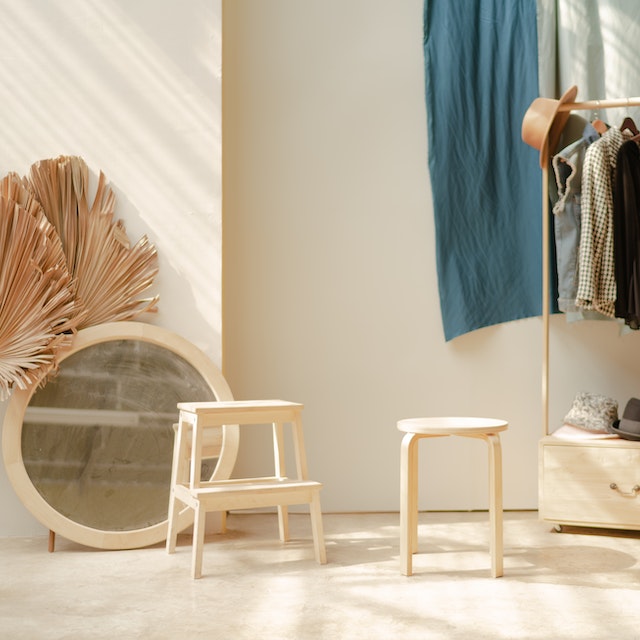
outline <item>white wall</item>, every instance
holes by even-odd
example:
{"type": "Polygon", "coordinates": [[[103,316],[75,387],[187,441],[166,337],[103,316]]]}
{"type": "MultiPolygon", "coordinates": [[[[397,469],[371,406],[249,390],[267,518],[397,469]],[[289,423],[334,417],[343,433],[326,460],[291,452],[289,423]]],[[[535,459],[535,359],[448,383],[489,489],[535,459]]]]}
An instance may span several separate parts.
{"type": "MultiPolygon", "coordinates": [[[[167,328],[192,341],[220,365],[221,356],[221,1],[217,0],[24,0],[17,2],[0,0],[3,27],[0,48],[2,79],[0,86],[0,174],[15,171],[24,176],[34,161],[61,155],[82,155],[93,172],[103,171],[116,192],[116,214],[123,219],[133,243],[145,232],[158,249],[160,270],[155,291],[160,294],[159,314],[142,319],[167,328]]],[[[19,503],[0,464],[0,535],[25,535],[42,529],[19,503]]]]}
{"type": "MultiPolygon", "coordinates": [[[[400,433],[394,427],[399,418],[424,415],[485,415],[508,419],[511,429],[503,436],[505,508],[537,508],[537,442],[541,434],[541,320],[537,318],[487,328],[445,343],[441,324],[436,281],[432,206],[428,172],[422,43],[422,0],[226,0],[223,4],[224,363],[226,376],[237,398],[281,397],[305,403],[305,425],[311,476],[324,481],[324,510],[398,510],[400,433]]],[[[560,317],[552,319],[551,424],[558,427],[576,392],[582,389],[615,396],[623,407],[630,395],[640,395],[638,335],[619,336],[615,325],[592,323],[570,326],[560,317]]],[[[470,509],[487,507],[485,451],[481,442],[449,439],[421,444],[423,486],[420,507],[434,509],[470,509]]],[[[263,451],[241,451],[240,468],[265,459],[263,451]]]]}

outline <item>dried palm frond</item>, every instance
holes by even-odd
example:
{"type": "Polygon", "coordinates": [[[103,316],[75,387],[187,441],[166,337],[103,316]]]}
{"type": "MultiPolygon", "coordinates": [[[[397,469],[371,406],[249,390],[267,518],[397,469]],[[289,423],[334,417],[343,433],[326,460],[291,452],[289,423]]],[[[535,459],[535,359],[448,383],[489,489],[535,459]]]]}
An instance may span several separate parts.
{"type": "Polygon", "coordinates": [[[55,369],[57,363],[56,356],[59,350],[69,346],[75,329],[74,312],[75,297],[71,284],[71,278],[57,233],[41,211],[19,187],[19,183],[10,176],[0,182],[0,399],[6,399],[12,387],[23,388],[55,369]],[[24,207],[11,198],[16,197],[24,207]]]}
{"type": "Polygon", "coordinates": [[[40,216],[44,213],[41,205],[31,190],[25,178],[21,178],[16,172],[9,172],[0,182],[0,195],[14,202],[30,213],[35,216],[40,216]]]}
{"type": "MultiPolygon", "coordinates": [[[[11,172],[0,181],[0,195],[16,203],[35,216],[52,243],[56,243],[56,248],[64,257],[64,252],[60,238],[55,228],[47,218],[41,205],[37,199],[26,178],[20,178],[17,173],[11,172]]],[[[75,301],[73,309],[73,316],[70,320],[75,330],[81,323],[86,315],[78,296],[76,282],[72,279],[70,287],[74,293],[75,301]]]]}
{"type": "Polygon", "coordinates": [[[143,313],[156,311],[157,296],[150,298],[138,298],[140,294],[150,288],[158,271],[157,251],[145,235],[131,248],[123,222],[114,220],[115,197],[101,171],[93,203],[89,207],[88,196],[89,171],[83,159],[76,156],[59,156],[58,158],[39,161],[31,166],[27,183],[60,236],[69,269],[75,281],[77,297],[86,315],[78,326],[82,328],[106,322],[134,319],[143,313]]]}

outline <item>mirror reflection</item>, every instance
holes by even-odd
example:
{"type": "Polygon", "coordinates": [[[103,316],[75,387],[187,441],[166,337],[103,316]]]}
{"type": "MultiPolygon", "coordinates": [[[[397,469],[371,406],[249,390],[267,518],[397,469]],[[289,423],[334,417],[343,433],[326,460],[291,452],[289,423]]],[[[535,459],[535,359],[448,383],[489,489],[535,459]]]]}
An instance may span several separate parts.
{"type": "MultiPolygon", "coordinates": [[[[166,520],[173,448],[173,425],[178,419],[177,402],[215,400],[214,393],[202,376],[191,364],[174,352],[146,341],[131,339],[119,339],[90,345],[61,361],[59,374],[33,395],[26,410],[23,424],[21,446],[25,469],[35,488],[53,508],[71,520],[86,526],[107,531],[129,531],[144,528],[166,520]]],[[[206,461],[203,473],[211,476],[217,460],[206,461]]]]}

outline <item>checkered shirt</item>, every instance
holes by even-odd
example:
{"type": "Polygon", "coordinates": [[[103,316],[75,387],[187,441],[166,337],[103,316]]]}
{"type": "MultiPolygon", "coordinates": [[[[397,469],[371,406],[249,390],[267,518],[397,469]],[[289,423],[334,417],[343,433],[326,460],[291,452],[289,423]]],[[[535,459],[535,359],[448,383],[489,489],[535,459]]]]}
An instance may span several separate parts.
{"type": "Polygon", "coordinates": [[[611,126],[601,138],[590,145],[585,154],[582,177],[581,230],[579,253],[579,277],[576,304],[579,308],[598,311],[604,315],[613,318],[615,314],[616,286],[614,259],[613,220],[613,185],[618,151],[625,139],[619,128],[611,126]]]}

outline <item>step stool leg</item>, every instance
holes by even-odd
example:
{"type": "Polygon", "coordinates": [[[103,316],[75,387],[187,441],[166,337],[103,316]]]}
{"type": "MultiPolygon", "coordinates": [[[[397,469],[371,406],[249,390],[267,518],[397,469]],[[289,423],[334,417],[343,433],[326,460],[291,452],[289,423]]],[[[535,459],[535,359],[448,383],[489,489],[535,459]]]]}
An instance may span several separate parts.
{"type": "Polygon", "coordinates": [[[288,513],[288,507],[285,505],[278,505],[277,508],[278,515],[279,533],[280,538],[281,542],[286,542],[290,540],[289,524],[288,513]]]}
{"type": "Polygon", "coordinates": [[[168,525],[166,545],[166,549],[167,553],[171,554],[175,552],[177,540],[178,518],[179,510],[178,505],[178,501],[174,496],[173,488],[171,489],[170,496],[170,500],[168,514],[168,525]]]}
{"type": "Polygon", "coordinates": [[[312,500],[309,506],[310,510],[311,521],[314,544],[315,555],[316,559],[319,564],[327,564],[326,553],[324,538],[321,508],[319,494],[319,490],[314,492],[312,500]]]}
{"type": "Polygon", "coordinates": [[[192,578],[195,579],[200,578],[202,574],[202,565],[206,515],[206,511],[198,504],[195,511],[193,534],[192,567],[192,578]]]}
{"type": "Polygon", "coordinates": [[[168,509],[168,524],[166,546],[167,553],[174,553],[176,548],[178,529],[179,510],[178,501],[175,496],[174,487],[180,482],[186,481],[188,474],[187,439],[185,433],[186,425],[173,424],[174,440],[169,504],[168,509]]]}

